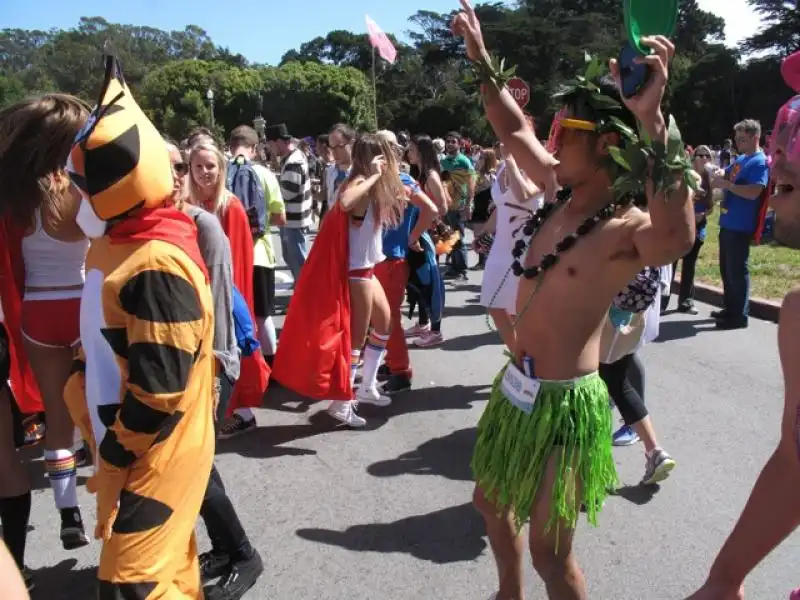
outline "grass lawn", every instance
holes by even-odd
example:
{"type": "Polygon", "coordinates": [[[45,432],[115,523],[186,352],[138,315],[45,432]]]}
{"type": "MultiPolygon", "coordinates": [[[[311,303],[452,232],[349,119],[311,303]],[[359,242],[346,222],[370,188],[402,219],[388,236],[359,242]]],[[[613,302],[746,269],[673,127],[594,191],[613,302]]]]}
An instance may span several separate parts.
{"type": "MultiPolygon", "coordinates": [[[[800,282],[800,251],[772,244],[751,247],[750,258],[751,296],[767,299],[780,300],[789,290],[800,282]]],[[[719,212],[717,207],[710,219],[707,229],[707,237],[697,263],[696,280],[722,287],[719,271],[718,218],[719,212]]]]}

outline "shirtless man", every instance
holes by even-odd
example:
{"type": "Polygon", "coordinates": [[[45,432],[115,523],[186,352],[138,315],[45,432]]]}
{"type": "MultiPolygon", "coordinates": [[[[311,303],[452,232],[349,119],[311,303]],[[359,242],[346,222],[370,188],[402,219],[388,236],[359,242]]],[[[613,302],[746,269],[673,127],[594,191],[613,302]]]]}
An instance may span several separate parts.
{"type": "MultiPolygon", "coordinates": [[[[679,171],[671,181],[681,183],[667,194],[648,179],[647,190],[640,190],[649,203],[649,213],[642,212],[612,192],[615,169],[609,166],[609,146],[624,144],[619,132],[600,133],[590,130],[602,119],[609,120],[602,106],[578,102],[565,106],[554,154],[546,152],[507,89],[499,89],[485,76],[483,89],[487,115],[498,137],[533,181],[542,185],[555,180],[572,190],[542,214],[541,224],[528,223],[526,234],[538,228],[517,272],[526,271],[520,279],[517,306],[515,359],[499,375],[480,423],[472,465],[476,483],[473,501],[485,519],[498,570],[500,588],[495,600],[523,600],[524,594],[521,527],[530,520],[530,550],[534,566],[553,600],[587,599],[586,583],[571,548],[580,504],[584,503],[590,522],[594,522],[608,490],[617,481],[610,445],[611,420],[606,389],[598,375],[600,333],[613,298],[646,265],[666,265],[688,252],[694,241],[694,217],[688,171],[679,171]],[[565,245],[560,242],[577,231],[565,245]]],[[[623,117],[634,115],[651,140],[666,143],[668,130],[660,108],[675,47],[664,37],[642,39],[655,52],[644,60],[652,71],[648,86],[614,113],[623,117]]],[[[468,0],[461,0],[463,10],[454,18],[453,31],[465,39],[469,60],[485,63],[488,57],[477,18],[468,0]]],[[[611,61],[611,71],[619,85],[617,64],[611,61]]]]}

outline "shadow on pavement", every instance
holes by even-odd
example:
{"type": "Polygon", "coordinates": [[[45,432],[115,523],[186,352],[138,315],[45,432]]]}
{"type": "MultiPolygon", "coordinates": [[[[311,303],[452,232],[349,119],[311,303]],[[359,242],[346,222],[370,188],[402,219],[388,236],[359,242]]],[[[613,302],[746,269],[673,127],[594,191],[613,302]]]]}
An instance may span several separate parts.
{"type": "Polygon", "coordinates": [[[420,412],[444,410],[469,410],[474,402],[487,400],[491,387],[491,382],[484,385],[468,386],[459,385],[413,389],[407,392],[393,396],[392,405],[387,408],[381,408],[366,406],[359,408],[359,412],[363,410],[369,410],[371,414],[382,414],[389,417],[420,412]]]}
{"type": "Polygon", "coordinates": [[[394,459],[374,463],[367,468],[368,473],[376,477],[392,477],[407,474],[443,476],[448,479],[459,481],[471,481],[470,459],[476,438],[476,428],[472,427],[453,432],[445,436],[426,441],[415,450],[405,453],[394,459]]]}
{"type": "Polygon", "coordinates": [[[308,412],[316,401],[301,396],[285,388],[277,381],[271,380],[267,391],[265,397],[263,408],[279,411],[299,414],[308,412]]]}
{"type": "MultiPolygon", "coordinates": [[[[459,351],[472,350],[482,346],[492,345],[497,346],[503,346],[502,341],[498,333],[494,331],[487,331],[483,333],[475,334],[447,339],[441,348],[447,351],[459,351]]],[[[482,312],[484,310],[481,306],[482,312]]]]}
{"type": "Polygon", "coordinates": [[[628,485],[618,488],[613,495],[618,496],[636,505],[641,506],[649,503],[660,489],[660,485],[639,485],[628,485]]]}
{"type": "Polygon", "coordinates": [[[284,456],[298,456],[315,455],[316,451],[310,449],[287,447],[282,445],[298,440],[330,432],[332,428],[327,423],[323,424],[312,422],[307,424],[268,426],[260,426],[244,435],[226,440],[218,440],[217,445],[217,454],[223,454],[234,453],[244,457],[253,458],[274,458],[284,456]]]}
{"type": "Polygon", "coordinates": [[[701,333],[715,331],[715,320],[710,318],[697,320],[665,321],[660,321],[659,332],[659,336],[656,338],[655,343],[662,343],[675,340],[693,337],[701,333]]]}
{"type": "Polygon", "coordinates": [[[460,306],[455,306],[445,307],[444,312],[444,317],[455,316],[462,316],[466,317],[477,316],[481,316],[486,314],[486,308],[480,304],[474,303],[466,303],[460,306]]]}
{"type": "Polygon", "coordinates": [[[360,552],[405,553],[418,559],[440,564],[475,560],[486,549],[484,522],[470,502],[422,515],[411,516],[391,523],[378,523],[352,526],[344,531],[321,529],[300,529],[295,532],[299,537],[308,541],[338,546],[347,550],[360,552]]]}
{"type": "Polygon", "coordinates": [[[65,560],[54,566],[41,568],[32,572],[37,587],[31,594],[31,600],[69,600],[94,598],[96,594],[97,569],[93,567],[74,570],[77,560],[73,558],[65,560]]]}

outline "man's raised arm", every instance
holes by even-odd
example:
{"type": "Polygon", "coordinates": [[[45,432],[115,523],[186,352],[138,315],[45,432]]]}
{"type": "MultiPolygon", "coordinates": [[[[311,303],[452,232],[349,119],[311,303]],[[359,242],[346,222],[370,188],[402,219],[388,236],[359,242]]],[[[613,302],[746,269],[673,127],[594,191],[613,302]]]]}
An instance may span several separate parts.
{"type": "MultiPolygon", "coordinates": [[[[528,124],[523,113],[505,86],[501,89],[494,80],[485,77],[481,85],[487,117],[499,139],[516,159],[519,165],[533,181],[542,186],[549,185],[554,179],[553,167],[558,162],[546,150],[528,124]]],[[[473,8],[468,0],[461,0],[463,11],[457,14],[453,21],[453,33],[464,38],[468,58],[479,65],[490,66],[490,58],[483,41],[480,24],[473,8]]]]}

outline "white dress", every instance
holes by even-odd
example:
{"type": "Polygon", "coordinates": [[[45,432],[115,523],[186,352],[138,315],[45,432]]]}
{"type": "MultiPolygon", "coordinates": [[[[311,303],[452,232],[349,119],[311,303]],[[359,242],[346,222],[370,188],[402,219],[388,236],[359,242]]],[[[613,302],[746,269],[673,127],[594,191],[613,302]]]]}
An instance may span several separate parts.
{"type": "Polygon", "coordinates": [[[495,237],[486,263],[482,282],[480,304],[488,308],[500,308],[511,314],[516,314],[516,300],[518,285],[518,279],[510,270],[513,259],[512,252],[515,242],[523,238],[522,227],[525,222],[527,213],[521,210],[510,207],[509,203],[518,205],[534,211],[541,207],[545,195],[541,192],[521,203],[517,202],[509,185],[504,194],[499,186],[505,169],[505,162],[498,171],[491,193],[496,209],[496,226],[495,237]],[[513,232],[519,228],[515,237],[513,232]],[[512,222],[514,216],[519,217],[512,222]]]}

